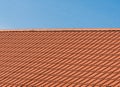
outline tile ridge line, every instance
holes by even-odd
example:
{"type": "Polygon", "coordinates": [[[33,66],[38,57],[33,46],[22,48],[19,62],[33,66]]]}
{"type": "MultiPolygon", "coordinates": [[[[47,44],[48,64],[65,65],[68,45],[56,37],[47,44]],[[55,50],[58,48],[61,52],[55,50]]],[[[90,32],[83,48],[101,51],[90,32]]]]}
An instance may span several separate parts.
{"type": "Polygon", "coordinates": [[[0,30],[0,32],[5,31],[12,31],[14,32],[17,31],[15,32],[20,31],[120,31],[120,28],[28,28],[24,29],[23,28],[19,29],[7,29],[9,30],[5,29],[0,30]]]}

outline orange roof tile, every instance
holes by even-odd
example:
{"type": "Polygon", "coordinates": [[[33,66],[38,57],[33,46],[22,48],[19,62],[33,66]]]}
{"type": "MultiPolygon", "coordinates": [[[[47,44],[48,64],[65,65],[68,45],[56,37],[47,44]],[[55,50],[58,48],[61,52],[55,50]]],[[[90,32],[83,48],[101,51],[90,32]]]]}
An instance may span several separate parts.
{"type": "Polygon", "coordinates": [[[12,87],[22,87],[20,86],[27,87],[49,87],[94,87],[92,86],[99,87],[104,87],[108,86],[119,87],[120,85],[120,29],[116,29],[111,30],[69,30],[49,31],[51,30],[45,31],[0,31],[0,87],[12,87]]]}

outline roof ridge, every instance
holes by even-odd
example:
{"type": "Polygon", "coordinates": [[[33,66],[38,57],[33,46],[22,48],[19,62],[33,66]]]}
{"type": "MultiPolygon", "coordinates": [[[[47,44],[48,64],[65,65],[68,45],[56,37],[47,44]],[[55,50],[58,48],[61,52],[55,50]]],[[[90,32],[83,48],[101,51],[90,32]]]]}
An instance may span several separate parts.
{"type": "Polygon", "coordinates": [[[4,29],[0,30],[1,31],[115,31],[118,30],[116,31],[120,30],[120,28],[23,28],[25,29],[21,28],[22,29],[17,28],[19,29],[8,29],[10,30],[4,29]]]}

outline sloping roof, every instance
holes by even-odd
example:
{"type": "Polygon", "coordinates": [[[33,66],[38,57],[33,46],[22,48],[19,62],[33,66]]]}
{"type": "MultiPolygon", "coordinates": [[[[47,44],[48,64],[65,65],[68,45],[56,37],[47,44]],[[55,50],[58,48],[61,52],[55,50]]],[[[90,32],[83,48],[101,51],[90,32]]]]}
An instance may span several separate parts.
{"type": "Polygon", "coordinates": [[[119,87],[120,85],[120,30],[118,29],[114,29],[110,30],[71,30],[49,31],[51,30],[45,31],[0,31],[0,87],[8,87],[6,86],[13,87],[22,87],[20,86],[27,87],[81,87],[104,87],[108,86],[119,87]]]}

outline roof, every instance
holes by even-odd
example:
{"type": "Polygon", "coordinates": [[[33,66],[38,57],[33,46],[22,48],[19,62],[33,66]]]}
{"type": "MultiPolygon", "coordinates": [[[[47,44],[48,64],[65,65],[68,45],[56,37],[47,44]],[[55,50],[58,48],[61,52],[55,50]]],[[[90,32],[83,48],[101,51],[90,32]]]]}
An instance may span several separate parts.
{"type": "Polygon", "coordinates": [[[119,87],[120,85],[120,29],[113,29],[97,30],[99,29],[91,30],[71,30],[67,29],[69,30],[50,30],[44,31],[39,30],[31,31],[0,31],[0,86],[3,87],[8,87],[6,86],[13,87],[22,87],[20,86],[27,87],[61,87],[94,87],[92,86],[99,87],[104,87],[108,86],[115,87],[119,87]]]}

